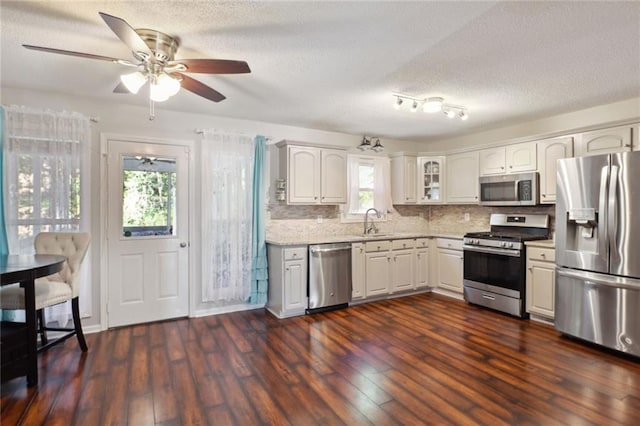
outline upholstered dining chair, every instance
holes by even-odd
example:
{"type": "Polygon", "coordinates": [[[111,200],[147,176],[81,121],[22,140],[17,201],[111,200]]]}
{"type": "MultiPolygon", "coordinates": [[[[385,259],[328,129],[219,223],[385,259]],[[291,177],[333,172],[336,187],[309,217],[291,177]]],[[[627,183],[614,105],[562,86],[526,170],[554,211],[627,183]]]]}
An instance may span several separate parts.
{"type": "MultiPolygon", "coordinates": [[[[36,254],[59,255],[67,257],[63,267],[58,273],[35,280],[35,302],[41,338],[40,351],[63,341],[72,336],[76,335],[80,348],[84,353],[88,350],[81,326],[79,310],[79,270],[87,251],[90,241],[90,234],[78,232],[42,232],[37,235],[34,242],[36,254]],[[71,300],[74,329],[64,328],[47,327],[44,315],[44,308],[65,302],[71,300]],[[61,331],[68,332],[51,342],[48,342],[46,331],[61,331]]],[[[25,310],[24,290],[17,283],[7,286],[3,286],[0,290],[0,308],[10,310],[25,310]]]]}

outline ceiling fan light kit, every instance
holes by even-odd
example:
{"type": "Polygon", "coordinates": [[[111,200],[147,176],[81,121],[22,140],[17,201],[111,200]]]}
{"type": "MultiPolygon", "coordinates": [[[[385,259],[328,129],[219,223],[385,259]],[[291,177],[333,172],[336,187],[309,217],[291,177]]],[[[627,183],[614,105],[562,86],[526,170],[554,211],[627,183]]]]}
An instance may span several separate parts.
{"type": "Polygon", "coordinates": [[[182,73],[228,74],[251,73],[248,64],[244,61],[213,59],[190,59],[174,60],[179,44],[178,39],[153,29],[135,29],[122,19],[99,11],[100,16],[118,38],[129,47],[136,62],[98,55],[52,48],[23,44],[28,49],[45,52],[105,61],[138,69],[134,72],[120,75],[121,83],[114,89],[115,93],[130,93],[137,94],[142,86],[149,82],[150,120],[154,118],[153,102],[163,102],[178,93],[181,88],[214,102],[219,102],[227,98],[220,92],[182,73]]]}
{"type": "Polygon", "coordinates": [[[416,112],[421,104],[423,112],[431,114],[434,113],[443,112],[448,117],[452,119],[456,117],[464,121],[468,119],[469,115],[466,107],[460,105],[446,104],[444,98],[440,97],[433,97],[421,98],[405,94],[393,93],[392,95],[395,99],[393,105],[394,109],[400,109],[405,100],[411,103],[410,112],[416,112]]]}

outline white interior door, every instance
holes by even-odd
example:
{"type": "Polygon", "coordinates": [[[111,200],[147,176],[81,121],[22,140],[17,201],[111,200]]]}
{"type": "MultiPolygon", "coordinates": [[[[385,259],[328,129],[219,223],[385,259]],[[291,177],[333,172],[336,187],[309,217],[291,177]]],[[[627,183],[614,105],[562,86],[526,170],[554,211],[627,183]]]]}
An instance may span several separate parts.
{"type": "Polygon", "coordinates": [[[155,144],[116,140],[109,140],[107,144],[108,163],[108,227],[107,234],[108,268],[108,303],[107,308],[108,326],[112,327],[174,318],[188,315],[189,261],[188,220],[189,216],[188,183],[188,148],[184,146],[155,144]]]}

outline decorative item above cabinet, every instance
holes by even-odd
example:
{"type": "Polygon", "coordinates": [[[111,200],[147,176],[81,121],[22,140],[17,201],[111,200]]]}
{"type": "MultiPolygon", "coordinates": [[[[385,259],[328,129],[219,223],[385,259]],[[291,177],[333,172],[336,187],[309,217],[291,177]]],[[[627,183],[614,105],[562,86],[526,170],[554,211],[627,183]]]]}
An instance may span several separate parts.
{"type": "Polygon", "coordinates": [[[287,204],[313,205],[318,204],[339,204],[346,203],[347,197],[347,156],[345,147],[321,146],[302,142],[282,141],[276,144],[279,150],[280,174],[280,179],[286,179],[286,200],[287,204]]]}

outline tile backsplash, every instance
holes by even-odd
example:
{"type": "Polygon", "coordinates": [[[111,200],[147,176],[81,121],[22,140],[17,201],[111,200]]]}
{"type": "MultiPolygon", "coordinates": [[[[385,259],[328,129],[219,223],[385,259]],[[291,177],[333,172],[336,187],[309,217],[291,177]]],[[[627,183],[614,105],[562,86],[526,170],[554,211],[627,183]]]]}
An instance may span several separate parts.
{"type": "MultiPolygon", "coordinates": [[[[462,235],[467,232],[488,230],[490,213],[549,214],[551,219],[551,230],[555,229],[554,212],[554,205],[544,205],[532,207],[486,207],[474,205],[434,205],[430,206],[420,205],[398,205],[393,212],[389,213],[387,221],[375,221],[381,232],[420,232],[436,234],[462,235]],[[469,220],[464,220],[467,213],[469,220]]],[[[339,206],[293,206],[282,204],[269,204],[267,214],[267,239],[277,239],[283,237],[297,237],[304,238],[318,236],[351,235],[362,233],[362,222],[352,223],[341,223],[339,206]]]]}

